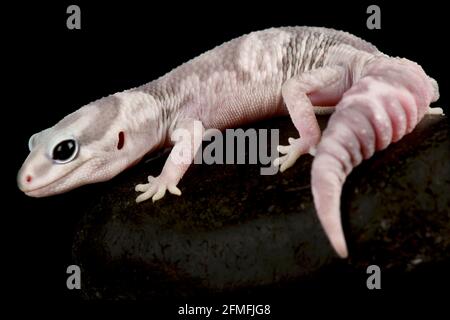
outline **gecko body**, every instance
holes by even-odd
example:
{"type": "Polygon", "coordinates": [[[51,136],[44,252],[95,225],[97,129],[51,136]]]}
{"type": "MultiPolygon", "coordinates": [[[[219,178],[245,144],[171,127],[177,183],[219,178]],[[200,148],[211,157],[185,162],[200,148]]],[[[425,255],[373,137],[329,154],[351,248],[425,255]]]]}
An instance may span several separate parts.
{"type": "MultiPolygon", "coordinates": [[[[284,155],[273,162],[283,171],[292,166],[301,154],[318,152],[312,171],[312,190],[319,217],[332,244],[340,256],[346,256],[347,252],[340,222],[339,204],[340,190],[347,173],[364,158],[368,158],[374,151],[385,147],[413,129],[430,103],[438,98],[437,82],[427,76],[419,66],[411,62],[388,57],[367,42],[348,33],[330,29],[310,27],[287,27],[269,29],[248,34],[225,43],[189,61],[161,77],[145,85],[108,96],[93,102],[67,116],[54,126],[32,136],[29,141],[30,153],[18,174],[18,186],[28,195],[38,197],[61,193],[85,184],[108,180],[138,161],[147,153],[168,146],[183,150],[194,157],[205,129],[214,128],[221,130],[280,115],[289,115],[298,131],[301,138],[289,138],[289,146],[279,146],[278,150],[284,155]],[[341,126],[348,136],[339,136],[335,145],[342,146],[348,139],[365,151],[361,154],[331,145],[332,137],[338,135],[339,123],[343,123],[350,105],[369,110],[382,109],[374,117],[379,123],[361,120],[372,134],[366,141],[358,135],[348,133],[349,124],[341,126]],[[315,114],[323,109],[313,106],[336,106],[336,112],[324,133],[323,145],[315,114]],[[193,134],[191,141],[173,142],[173,134],[179,128],[193,134]],[[378,129],[383,127],[382,121],[389,121],[400,115],[389,135],[378,134],[378,129]],[[376,107],[363,96],[367,94],[376,98],[376,107]],[[200,133],[194,129],[194,123],[199,121],[203,125],[200,133]],[[414,76],[406,78],[401,75],[404,71],[414,76]],[[390,93],[383,96],[384,89],[390,93]],[[397,104],[390,109],[385,106],[397,104]]],[[[137,197],[137,203],[151,198],[155,201],[163,197],[167,190],[173,194],[181,195],[177,185],[188,168],[190,163],[175,163],[169,155],[159,177],[148,176],[148,183],[137,185],[135,190],[142,193],[137,197]]],[[[370,112],[361,111],[357,116],[372,120],[370,112]]]]}

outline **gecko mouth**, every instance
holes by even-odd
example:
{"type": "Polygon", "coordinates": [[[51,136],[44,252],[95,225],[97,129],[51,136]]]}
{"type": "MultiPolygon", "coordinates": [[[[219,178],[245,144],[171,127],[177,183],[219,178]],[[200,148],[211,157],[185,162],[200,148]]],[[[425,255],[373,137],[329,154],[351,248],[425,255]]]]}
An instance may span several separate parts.
{"type": "Polygon", "coordinates": [[[33,197],[42,197],[54,195],[59,194],[77,187],[79,185],[74,185],[69,187],[65,187],[65,186],[61,184],[53,188],[52,187],[63,179],[67,177],[75,171],[93,159],[89,159],[81,163],[77,166],[63,175],[52,181],[44,185],[36,187],[32,189],[26,189],[23,185],[19,183],[19,189],[23,192],[28,196],[33,197]]]}

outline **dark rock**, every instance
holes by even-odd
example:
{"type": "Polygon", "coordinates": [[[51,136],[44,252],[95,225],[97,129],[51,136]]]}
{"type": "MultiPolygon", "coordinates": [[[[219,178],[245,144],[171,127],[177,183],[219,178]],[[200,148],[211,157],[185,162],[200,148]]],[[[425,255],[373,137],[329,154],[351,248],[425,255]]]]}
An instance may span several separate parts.
{"type": "MultiPolygon", "coordinates": [[[[371,264],[377,264],[384,270],[396,272],[411,272],[425,265],[433,265],[449,262],[450,228],[450,156],[449,127],[444,116],[427,116],[415,131],[357,167],[347,179],[342,197],[343,223],[350,251],[350,258],[342,261],[333,252],[315,214],[310,187],[311,156],[305,154],[293,167],[284,173],[271,176],[261,176],[258,165],[193,165],[179,185],[184,195],[178,197],[168,194],[161,201],[136,204],[134,186],[145,181],[148,174],[158,175],[166,157],[137,165],[105,185],[97,204],[86,212],[78,226],[73,246],[73,259],[83,270],[83,296],[88,299],[107,298],[152,298],[164,296],[191,296],[201,294],[242,292],[295,286],[299,283],[310,283],[302,288],[310,288],[315,281],[329,281],[326,274],[337,275],[350,272],[361,274],[361,285],[365,286],[365,268],[371,264]]],[[[258,124],[258,128],[280,128],[281,144],[285,143],[288,136],[298,136],[288,117],[258,124]]],[[[323,127],[328,118],[323,116],[320,120],[323,127]]]]}

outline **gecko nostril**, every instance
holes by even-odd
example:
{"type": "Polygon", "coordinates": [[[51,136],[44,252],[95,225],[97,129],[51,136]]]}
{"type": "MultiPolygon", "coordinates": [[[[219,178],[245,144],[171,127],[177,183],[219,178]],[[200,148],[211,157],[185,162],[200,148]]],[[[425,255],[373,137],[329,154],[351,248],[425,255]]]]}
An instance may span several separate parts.
{"type": "Polygon", "coordinates": [[[27,175],[26,178],[26,182],[29,183],[32,181],[32,176],[31,175],[27,175]]]}

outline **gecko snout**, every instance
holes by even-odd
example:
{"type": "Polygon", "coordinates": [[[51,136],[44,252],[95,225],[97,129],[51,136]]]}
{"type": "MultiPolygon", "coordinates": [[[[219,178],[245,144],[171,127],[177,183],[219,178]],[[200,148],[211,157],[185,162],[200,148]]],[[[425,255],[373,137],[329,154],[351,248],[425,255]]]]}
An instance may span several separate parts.
{"type": "Polygon", "coordinates": [[[37,168],[35,166],[25,163],[19,171],[17,175],[17,185],[19,189],[23,192],[28,195],[32,192],[34,195],[34,191],[39,189],[47,185],[48,183],[47,181],[43,180],[39,174],[39,170],[46,169],[42,166],[37,168]]]}
{"type": "Polygon", "coordinates": [[[17,177],[17,185],[20,190],[24,193],[29,196],[38,197],[43,195],[42,190],[46,191],[45,190],[46,185],[42,183],[42,180],[37,177],[32,170],[28,170],[20,170],[17,177]]]}
{"type": "Polygon", "coordinates": [[[17,178],[17,183],[20,190],[26,192],[30,187],[30,185],[33,181],[33,177],[30,173],[24,172],[21,170],[18,175],[17,178]]]}

